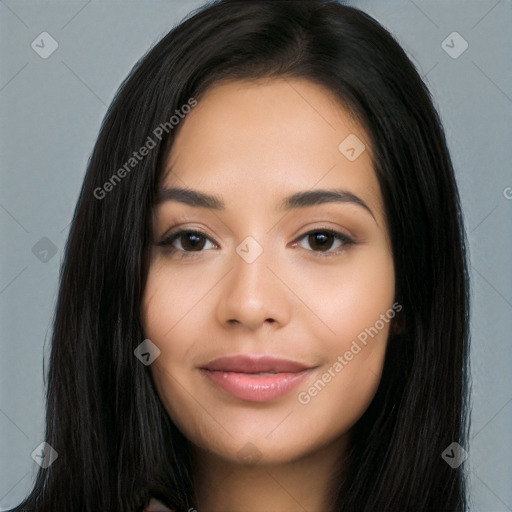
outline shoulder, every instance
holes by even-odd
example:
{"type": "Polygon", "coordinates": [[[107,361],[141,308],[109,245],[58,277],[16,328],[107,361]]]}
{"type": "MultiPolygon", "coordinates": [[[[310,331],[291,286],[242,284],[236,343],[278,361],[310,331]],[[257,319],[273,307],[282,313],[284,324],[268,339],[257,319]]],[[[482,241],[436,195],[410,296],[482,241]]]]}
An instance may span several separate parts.
{"type": "Polygon", "coordinates": [[[148,506],[142,511],[145,512],[174,512],[173,510],[168,508],[164,505],[158,500],[154,498],[152,498],[148,506]]]}

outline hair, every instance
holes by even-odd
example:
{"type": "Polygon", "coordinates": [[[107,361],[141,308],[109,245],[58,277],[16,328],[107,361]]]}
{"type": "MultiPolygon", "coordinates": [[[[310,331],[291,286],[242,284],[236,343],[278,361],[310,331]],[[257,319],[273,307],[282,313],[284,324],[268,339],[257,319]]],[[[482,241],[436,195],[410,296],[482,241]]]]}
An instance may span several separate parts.
{"type": "Polygon", "coordinates": [[[194,505],[193,462],[188,441],[172,422],[161,401],[148,368],[134,357],[134,350],[144,338],[140,312],[149,265],[153,209],[164,166],[177,130],[167,130],[144,159],[102,199],[93,192],[104,185],[175,111],[223,80],[250,80],[262,78],[304,78],[327,88],[360,123],[369,137],[373,164],[383,197],[393,251],[396,299],[403,307],[388,342],[381,381],[373,401],[354,427],[344,467],[333,480],[330,502],[331,511],[466,511],[467,506],[465,466],[451,468],[440,455],[454,441],[467,448],[469,421],[469,286],[466,237],[457,186],[443,128],[429,91],[411,61],[392,35],[368,14],[332,0],[226,0],[212,2],[195,11],[160,40],[136,65],[121,85],[103,121],[80,192],[62,262],[53,327],[46,396],[46,440],[60,455],[47,469],[39,469],[33,490],[14,511],[97,510],[123,511],[140,510],[151,495],[181,512],[194,505]]]}

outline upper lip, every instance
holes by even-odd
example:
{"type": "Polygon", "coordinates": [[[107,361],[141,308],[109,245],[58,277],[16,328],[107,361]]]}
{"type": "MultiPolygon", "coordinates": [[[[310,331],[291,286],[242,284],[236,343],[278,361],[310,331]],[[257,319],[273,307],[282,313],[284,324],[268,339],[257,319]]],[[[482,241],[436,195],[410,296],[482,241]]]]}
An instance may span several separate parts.
{"type": "Polygon", "coordinates": [[[297,373],[313,367],[295,361],[269,356],[233,355],[235,356],[225,356],[214,359],[200,368],[212,371],[221,371],[243,373],[276,372],[277,373],[297,373]]]}

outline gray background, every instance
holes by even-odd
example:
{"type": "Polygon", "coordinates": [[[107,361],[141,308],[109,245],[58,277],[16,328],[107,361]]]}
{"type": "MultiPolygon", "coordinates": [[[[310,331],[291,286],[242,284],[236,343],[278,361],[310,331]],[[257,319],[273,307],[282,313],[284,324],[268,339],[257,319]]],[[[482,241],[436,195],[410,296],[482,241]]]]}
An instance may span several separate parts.
{"type": "MultiPolygon", "coordinates": [[[[30,489],[37,467],[30,454],[44,439],[44,397],[43,356],[48,354],[52,315],[57,292],[58,274],[71,217],[100,123],[115,92],[138,58],[191,10],[201,5],[203,1],[71,2],[33,2],[9,0],[0,2],[0,137],[1,158],[0,221],[1,238],[0,297],[1,336],[0,413],[0,510],[16,505],[30,489]],[[45,30],[58,42],[57,51],[43,60],[30,45],[45,30]]],[[[445,125],[462,198],[470,246],[472,286],[472,345],[473,409],[469,457],[464,463],[470,468],[472,511],[512,511],[512,403],[510,334],[512,325],[512,198],[512,139],[512,81],[510,59],[512,44],[512,3],[506,0],[468,1],[357,0],[351,2],[375,17],[396,36],[424,76],[431,89],[445,125]],[[470,46],[457,58],[452,58],[440,45],[455,30],[470,46]]],[[[454,40],[452,52],[461,50],[461,41],[454,40]]]]}

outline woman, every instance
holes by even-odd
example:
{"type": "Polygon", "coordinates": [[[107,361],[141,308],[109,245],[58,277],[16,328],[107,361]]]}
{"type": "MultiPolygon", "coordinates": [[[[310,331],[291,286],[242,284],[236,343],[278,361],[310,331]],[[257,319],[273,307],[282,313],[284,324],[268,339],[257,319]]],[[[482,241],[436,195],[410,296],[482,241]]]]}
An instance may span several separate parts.
{"type": "Polygon", "coordinates": [[[258,1],[229,0],[208,4],[171,31],[137,64],[120,89],[107,114],[91,158],[74,217],[63,264],[49,374],[46,441],[60,455],[40,472],[31,495],[15,510],[153,510],[161,504],[172,510],[326,510],[335,511],[418,510],[467,510],[463,465],[448,464],[442,454],[453,442],[467,449],[469,309],[466,243],[458,193],[443,131],[429,94],[412,63],[389,33],[368,15],[330,0],[258,1]]]}

